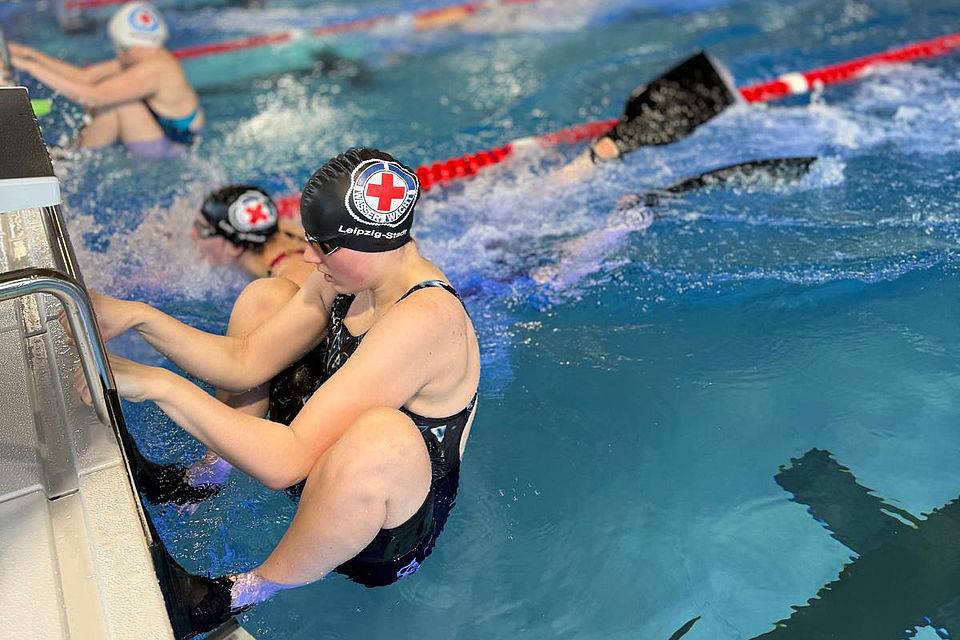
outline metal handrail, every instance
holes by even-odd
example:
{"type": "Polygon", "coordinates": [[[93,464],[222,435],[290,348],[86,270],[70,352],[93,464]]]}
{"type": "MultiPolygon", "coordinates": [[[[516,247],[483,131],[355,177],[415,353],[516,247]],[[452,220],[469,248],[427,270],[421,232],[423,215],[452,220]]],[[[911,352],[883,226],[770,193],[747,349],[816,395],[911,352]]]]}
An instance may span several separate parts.
{"type": "Polygon", "coordinates": [[[108,364],[107,357],[101,340],[92,338],[99,335],[90,300],[85,288],[73,277],[52,269],[42,268],[23,268],[0,274],[0,301],[16,298],[35,293],[44,293],[54,295],[62,305],[80,355],[81,364],[97,415],[105,425],[114,425],[106,398],[107,390],[116,389],[108,364]]]}

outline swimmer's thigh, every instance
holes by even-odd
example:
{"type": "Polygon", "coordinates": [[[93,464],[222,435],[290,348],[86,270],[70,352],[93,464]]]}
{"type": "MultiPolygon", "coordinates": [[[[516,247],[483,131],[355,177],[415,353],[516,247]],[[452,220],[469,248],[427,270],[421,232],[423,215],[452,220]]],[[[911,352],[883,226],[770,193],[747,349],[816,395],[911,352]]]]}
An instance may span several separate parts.
{"type": "Polygon", "coordinates": [[[410,519],[423,504],[432,484],[430,460],[421,434],[411,420],[398,410],[382,408],[366,411],[319,460],[309,474],[296,515],[281,541],[257,572],[273,581],[288,584],[302,583],[316,580],[356,555],[370,543],[382,528],[394,528],[410,519]]]}
{"type": "Polygon", "coordinates": [[[78,136],[78,143],[81,148],[99,148],[111,145],[117,142],[119,138],[119,118],[115,109],[109,108],[91,112],[91,121],[82,128],[78,136]]]}
{"type": "Polygon", "coordinates": [[[147,142],[164,138],[164,133],[153,115],[142,101],[135,101],[116,106],[114,110],[117,116],[119,128],[118,141],[125,143],[147,142]]]}

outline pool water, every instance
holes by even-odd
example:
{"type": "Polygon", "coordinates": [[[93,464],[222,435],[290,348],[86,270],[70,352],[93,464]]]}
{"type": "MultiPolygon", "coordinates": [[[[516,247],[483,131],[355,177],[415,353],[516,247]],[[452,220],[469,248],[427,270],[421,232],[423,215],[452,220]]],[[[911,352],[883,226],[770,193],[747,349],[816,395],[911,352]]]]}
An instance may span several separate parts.
{"type": "MultiPolygon", "coordinates": [[[[464,462],[458,502],[434,553],[417,574],[389,588],[369,590],[338,576],[283,594],[242,616],[256,638],[667,638],[689,619],[702,616],[684,638],[702,640],[757,638],[873,640],[960,635],[960,616],[938,583],[957,584],[956,537],[927,535],[925,523],[894,541],[907,547],[905,562],[888,545],[856,553],[830,534],[866,527],[857,499],[838,490],[795,498],[774,478],[812,448],[826,450],[876,497],[921,519],[960,495],[960,324],[960,254],[960,55],[875,70],[856,82],[766,106],[737,105],[677,144],[640,150],[580,185],[558,186],[548,175],[579,147],[525,154],[466,183],[433,190],[418,205],[417,241],[465,295],[482,343],[484,362],[480,407],[464,462]],[[619,198],[734,162],[789,155],[820,157],[800,181],[767,180],[685,194],[658,207],[657,216],[614,213],[619,198]],[[810,626],[773,628],[841,575],[839,584],[806,609],[810,626]],[[930,590],[905,592],[904,568],[929,578],[930,590]],[[808,514],[805,498],[831,510],[829,523],[808,514]],[[858,567],[878,567],[884,578],[864,585],[858,567]]],[[[58,162],[70,230],[89,284],[117,296],[143,298],[186,322],[221,332],[245,277],[198,263],[189,240],[190,222],[205,193],[227,182],[255,181],[278,193],[293,193],[324,160],[351,145],[380,146],[413,166],[502,144],[513,139],[617,114],[631,89],[701,46],[726,63],[740,86],[960,30],[960,8],[950,1],[554,1],[479,15],[466,31],[392,35],[389,30],[218,57],[188,67],[211,125],[192,154],[166,164],[149,164],[112,149],[58,162]]],[[[248,569],[263,559],[288,525],[295,508],[288,498],[235,473],[222,493],[190,515],[163,507],[150,509],[165,542],[188,569],[215,575],[248,569]]],[[[177,46],[396,11],[405,3],[275,1],[260,11],[233,4],[165,10],[177,46]]],[[[97,60],[106,43],[101,32],[65,36],[28,2],[0,8],[8,36],[81,61],[97,60]]],[[[165,461],[194,459],[202,449],[151,405],[126,405],[128,422],[148,456],[165,461]]],[[[41,123],[52,143],[74,131],[80,111],[58,100],[56,113],[41,123]]],[[[124,337],[110,345],[118,353],[158,365],[162,359],[134,338],[124,337]]],[[[825,472],[815,478],[838,488],[851,474],[825,472]]]]}

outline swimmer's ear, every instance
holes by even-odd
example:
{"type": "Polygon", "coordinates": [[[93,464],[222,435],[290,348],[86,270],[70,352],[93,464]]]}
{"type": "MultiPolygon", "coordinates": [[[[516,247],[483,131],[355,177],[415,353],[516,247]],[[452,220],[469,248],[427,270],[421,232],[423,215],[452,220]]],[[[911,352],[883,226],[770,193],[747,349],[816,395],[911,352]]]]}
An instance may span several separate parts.
{"type": "Polygon", "coordinates": [[[663,145],[677,141],[691,134],[697,127],[711,119],[736,102],[738,95],[731,78],[725,68],[702,51],[682,62],[647,84],[639,86],[631,93],[620,121],[606,134],[616,145],[621,156],[643,146],[663,145]]]}
{"type": "Polygon", "coordinates": [[[229,256],[233,258],[239,257],[246,250],[244,247],[228,242],[226,245],[226,251],[229,256]]]}

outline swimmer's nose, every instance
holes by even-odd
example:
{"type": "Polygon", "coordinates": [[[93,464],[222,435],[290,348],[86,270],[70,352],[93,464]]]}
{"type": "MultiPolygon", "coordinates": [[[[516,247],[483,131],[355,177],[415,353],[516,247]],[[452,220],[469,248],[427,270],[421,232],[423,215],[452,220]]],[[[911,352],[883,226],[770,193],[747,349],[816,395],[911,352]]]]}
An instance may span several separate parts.
{"type": "Polygon", "coordinates": [[[306,246],[303,256],[304,261],[308,263],[315,264],[323,264],[323,260],[321,255],[314,249],[312,245],[308,243],[306,246]]]}

